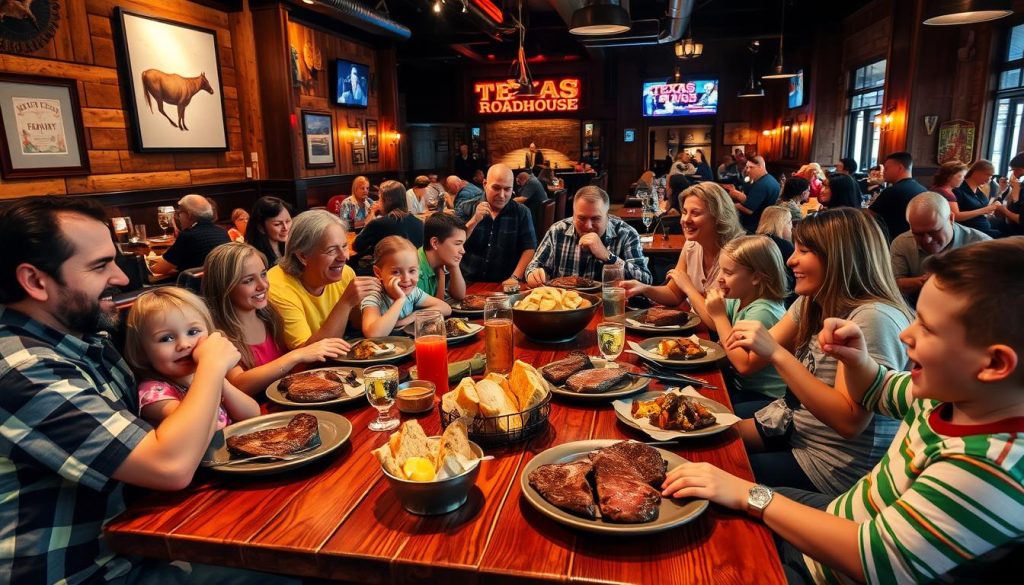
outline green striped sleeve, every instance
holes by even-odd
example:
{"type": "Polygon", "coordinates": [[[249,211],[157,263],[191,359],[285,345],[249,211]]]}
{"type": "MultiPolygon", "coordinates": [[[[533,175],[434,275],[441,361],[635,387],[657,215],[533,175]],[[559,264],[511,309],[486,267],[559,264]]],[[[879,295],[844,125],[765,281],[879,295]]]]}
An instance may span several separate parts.
{"type": "Polygon", "coordinates": [[[909,372],[897,372],[889,370],[880,365],[874,382],[865,393],[861,401],[863,406],[869,410],[898,419],[902,419],[910,409],[913,399],[911,392],[911,378],[909,372]]]}

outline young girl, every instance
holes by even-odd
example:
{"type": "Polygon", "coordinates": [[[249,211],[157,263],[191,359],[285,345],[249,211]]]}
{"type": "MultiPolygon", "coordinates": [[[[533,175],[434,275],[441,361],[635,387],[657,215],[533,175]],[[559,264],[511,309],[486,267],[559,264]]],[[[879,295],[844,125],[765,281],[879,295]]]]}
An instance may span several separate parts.
{"type": "Polygon", "coordinates": [[[876,464],[898,428],[897,420],[875,416],[860,405],[850,403],[844,410],[824,408],[836,392],[845,392],[842,365],[823,351],[816,335],[826,318],[837,317],[855,322],[865,331],[866,347],[875,360],[891,369],[903,369],[907,362],[906,350],[899,342],[899,332],[909,324],[911,315],[896,285],[885,240],[876,222],[858,209],[840,208],[808,216],[795,227],[796,251],[788,262],[796,276],[795,290],[800,297],[770,330],[758,321],[738,321],[725,344],[731,351],[736,347],[749,351],[748,362],[753,370],[764,365],[773,365],[789,388],[786,398],[775,401],[737,425],[749,453],[755,476],[761,483],[811,490],[834,496],[844,492],[876,464]]]}
{"type": "Polygon", "coordinates": [[[414,312],[418,309],[438,310],[445,316],[451,315],[451,307],[442,300],[428,295],[417,287],[419,275],[419,261],[416,248],[406,239],[400,236],[388,236],[379,241],[374,248],[373,274],[381,281],[382,291],[367,295],[361,302],[363,335],[368,338],[387,336],[395,329],[406,325],[414,320],[414,312]]]}
{"type": "Polygon", "coordinates": [[[228,372],[227,378],[230,383],[249,395],[257,395],[265,390],[267,386],[302,364],[311,364],[342,356],[350,347],[347,342],[336,338],[323,339],[288,352],[283,339],[283,325],[280,315],[269,302],[269,286],[266,257],[252,246],[238,243],[229,243],[217,247],[205,258],[202,292],[211,310],[214,323],[232,342],[242,355],[238,365],[228,372]]]}
{"type": "MultiPolygon", "coordinates": [[[[214,330],[210,312],[200,298],[186,289],[174,287],[161,287],[145,293],[136,300],[127,318],[125,358],[139,378],[139,397],[141,416],[153,425],[157,425],[177,408],[191,385],[198,365],[193,358],[193,350],[214,330]]],[[[257,402],[225,380],[222,381],[221,406],[218,410],[216,428],[220,429],[235,422],[258,416],[261,411],[257,402]]]]}

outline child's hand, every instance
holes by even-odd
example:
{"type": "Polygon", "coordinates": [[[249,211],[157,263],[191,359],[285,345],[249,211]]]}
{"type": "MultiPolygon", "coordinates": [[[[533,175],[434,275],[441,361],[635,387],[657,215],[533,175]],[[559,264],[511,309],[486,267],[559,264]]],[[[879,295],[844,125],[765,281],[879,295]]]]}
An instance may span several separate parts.
{"type": "Polygon", "coordinates": [[[732,333],[726,341],[726,350],[732,350],[738,348],[751,352],[765,359],[770,359],[772,355],[780,346],[760,321],[742,320],[734,324],[732,333]]]}
{"type": "Polygon", "coordinates": [[[826,318],[823,323],[823,327],[819,335],[819,342],[823,351],[842,362],[851,364],[861,362],[869,357],[865,340],[862,331],[858,325],[851,321],[835,318],[826,318]]]}
{"type": "Polygon", "coordinates": [[[728,508],[739,510],[745,509],[749,490],[754,484],[728,473],[709,463],[685,463],[669,471],[662,485],[662,495],[666,497],[682,498],[687,497],[705,498],[728,508]]]}
{"type": "Polygon", "coordinates": [[[711,317],[714,319],[721,317],[727,317],[724,295],[717,289],[713,289],[707,293],[705,301],[706,308],[711,317]]]}
{"type": "Polygon", "coordinates": [[[389,277],[384,288],[387,295],[394,300],[399,301],[404,300],[406,296],[400,285],[400,277],[389,277]]]}
{"type": "Polygon", "coordinates": [[[618,286],[624,289],[627,298],[631,298],[645,293],[647,289],[647,285],[637,280],[623,280],[618,283],[618,286]]]}
{"type": "Polygon", "coordinates": [[[351,346],[349,343],[339,338],[326,338],[296,350],[302,363],[324,362],[328,359],[333,359],[338,358],[347,353],[351,346]]]}
{"type": "Polygon", "coordinates": [[[222,367],[225,373],[237,364],[241,356],[235,345],[218,331],[214,331],[207,337],[199,342],[191,354],[197,365],[206,364],[222,367]]]}

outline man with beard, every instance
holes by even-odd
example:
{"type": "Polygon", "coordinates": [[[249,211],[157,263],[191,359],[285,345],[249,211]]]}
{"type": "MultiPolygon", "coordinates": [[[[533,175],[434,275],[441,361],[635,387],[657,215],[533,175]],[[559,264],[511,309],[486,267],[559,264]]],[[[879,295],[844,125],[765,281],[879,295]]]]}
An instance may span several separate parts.
{"type": "Polygon", "coordinates": [[[6,496],[0,502],[0,542],[6,543],[0,559],[0,574],[5,582],[134,582],[145,579],[176,579],[190,570],[192,582],[230,582],[238,572],[189,564],[147,563],[109,551],[100,528],[125,508],[123,490],[125,483],[153,489],[175,490],[187,487],[210,441],[226,373],[240,358],[232,343],[215,332],[193,350],[197,368],[190,390],[176,410],[161,424],[159,435],[139,417],[135,377],[102,332],[117,325],[118,313],[110,294],[129,281],[115,263],[115,249],[102,207],[80,198],[37,197],[18,201],[0,213],[0,341],[0,487],[6,496]]]}

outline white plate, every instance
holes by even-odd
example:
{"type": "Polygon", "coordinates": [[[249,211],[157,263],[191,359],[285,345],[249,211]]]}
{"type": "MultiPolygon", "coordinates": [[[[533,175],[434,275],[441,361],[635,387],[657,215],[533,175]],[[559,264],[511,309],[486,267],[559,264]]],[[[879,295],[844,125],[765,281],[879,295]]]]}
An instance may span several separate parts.
{"type": "MultiPolygon", "coordinates": [[[[457,344],[465,341],[471,339],[483,330],[484,326],[477,323],[468,322],[471,332],[456,336],[449,336],[446,338],[448,344],[457,344]]],[[[406,325],[402,330],[404,332],[411,337],[414,337],[415,333],[415,322],[406,325]]]]}
{"type": "Polygon", "coordinates": [[[647,309],[629,310],[625,315],[625,323],[627,330],[644,333],[651,333],[664,335],[678,332],[681,333],[691,331],[697,327],[700,323],[700,317],[693,312],[689,312],[687,322],[682,325],[675,326],[659,327],[648,325],[642,323],[638,324],[631,323],[630,320],[638,322],[647,309]]]}
{"type": "Polygon", "coordinates": [[[675,358],[671,359],[658,356],[655,352],[661,340],[670,339],[677,339],[681,336],[661,336],[648,338],[638,343],[642,348],[651,354],[650,356],[644,355],[642,359],[648,359],[668,368],[688,368],[709,366],[726,357],[726,353],[723,347],[717,343],[702,338],[698,341],[707,353],[702,357],[690,359],[675,358]]]}
{"type": "MultiPolygon", "coordinates": [[[[269,385],[266,391],[266,395],[269,400],[275,403],[286,406],[304,408],[320,407],[341,404],[356,401],[365,396],[364,388],[361,381],[363,369],[350,367],[326,367],[303,371],[303,373],[313,372],[325,370],[334,370],[344,372],[353,371],[358,379],[360,380],[357,384],[359,392],[355,395],[351,395],[347,392],[338,398],[321,402],[297,402],[289,400],[284,392],[279,389],[280,379],[269,385]]],[[[346,385],[346,389],[353,387],[346,385]]]]}
{"type": "MultiPolygon", "coordinates": [[[[524,497],[528,503],[542,514],[562,524],[589,532],[622,535],[650,534],[670,529],[688,523],[701,515],[708,506],[708,501],[701,499],[678,500],[671,498],[662,498],[658,518],[650,523],[626,524],[606,522],[600,519],[587,519],[558,508],[549,502],[529,484],[529,474],[544,464],[568,463],[584,458],[593,450],[610,446],[621,441],[617,440],[598,439],[572,442],[550,448],[536,455],[524,468],[521,475],[521,489],[524,497]]],[[[655,448],[667,463],[669,471],[688,460],[666,450],[655,448]]],[[[597,498],[595,493],[595,505],[597,505],[597,498]]]]}
{"type": "MultiPolygon", "coordinates": [[[[693,431],[665,431],[679,434],[676,438],[690,438],[703,437],[720,433],[729,429],[732,425],[725,425],[717,422],[707,427],[693,431]]],[[[715,414],[733,414],[726,406],[709,398],[701,396],[691,396],[689,397],[702,404],[715,414]]],[[[625,424],[642,432],[647,433],[631,416],[627,416],[616,410],[616,417],[625,424]]],[[[652,400],[663,394],[663,392],[648,392],[633,398],[632,400],[641,400],[645,401],[652,400]]]]}
{"type": "MultiPolygon", "coordinates": [[[[639,392],[648,387],[651,381],[648,377],[632,376],[630,378],[607,392],[599,393],[576,393],[563,386],[556,386],[546,380],[549,390],[556,395],[581,401],[604,402],[639,392]]],[[[589,356],[596,369],[607,367],[608,362],[604,358],[589,356]]],[[[639,367],[612,362],[613,367],[626,368],[632,372],[641,371],[639,367]]]]}
{"type": "MultiPolygon", "coordinates": [[[[413,354],[415,350],[415,344],[413,340],[403,336],[387,336],[389,337],[375,338],[371,340],[379,344],[387,343],[395,345],[394,350],[376,357],[362,360],[347,356],[333,359],[331,361],[345,365],[364,366],[395,363],[402,361],[406,357],[413,354]]],[[[356,338],[348,341],[352,347],[353,347],[364,338],[356,338]]]]}

